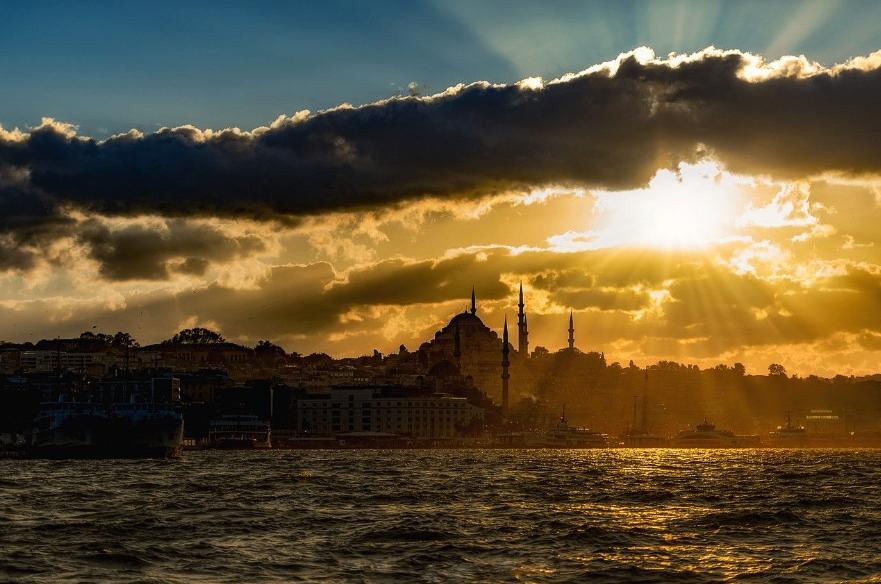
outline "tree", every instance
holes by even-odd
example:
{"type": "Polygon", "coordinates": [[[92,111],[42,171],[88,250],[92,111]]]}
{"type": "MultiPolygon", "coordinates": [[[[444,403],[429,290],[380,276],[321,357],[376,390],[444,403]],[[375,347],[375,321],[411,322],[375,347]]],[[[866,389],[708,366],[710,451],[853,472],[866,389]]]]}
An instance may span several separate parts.
{"type": "Polygon", "coordinates": [[[107,334],[101,333],[94,333],[90,331],[85,332],[81,333],[80,338],[82,340],[94,342],[108,345],[112,344],[113,336],[107,334]]]}
{"type": "Polygon", "coordinates": [[[549,354],[549,350],[542,346],[536,346],[532,354],[532,358],[539,358],[547,356],[549,354]]]}
{"type": "Polygon", "coordinates": [[[259,340],[254,349],[256,358],[260,361],[270,363],[275,363],[282,362],[286,360],[287,355],[284,349],[268,340],[259,340]]]}
{"type": "Polygon", "coordinates": [[[329,365],[333,363],[333,358],[325,353],[312,353],[303,358],[304,362],[309,365],[320,366],[325,366],[329,365]]]}
{"type": "Polygon", "coordinates": [[[213,344],[225,342],[225,338],[219,333],[202,327],[194,327],[196,328],[184,329],[182,330],[169,339],[162,341],[162,344],[213,344]]]}
{"type": "Polygon", "coordinates": [[[779,364],[773,363],[768,366],[769,377],[786,378],[786,372],[785,367],[779,364]]]}
{"type": "Polygon", "coordinates": [[[739,377],[743,377],[744,376],[746,372],[745,367],[742,363],[738,362],[736,362],[733,367],[733,370],[735,374],[739,377]]]}
{"type": "Polygon", "coordinates": [[[140,346],[139,342],[132,337],[129,333],[120,331],[111,337],[110,344],[113,347],[129,349],[137,348],[140,346]]]}

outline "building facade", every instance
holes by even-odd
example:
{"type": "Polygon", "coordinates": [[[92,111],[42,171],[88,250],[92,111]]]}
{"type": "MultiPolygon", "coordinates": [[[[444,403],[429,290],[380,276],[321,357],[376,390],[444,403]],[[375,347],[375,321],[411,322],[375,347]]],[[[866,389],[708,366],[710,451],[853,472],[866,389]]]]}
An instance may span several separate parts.
{"type": "Polygon", "coordinates": [[[325,435],[358,432],[388,433],[420,439],[450,439],[461,435],[461,431],[482,417],[482,410],[468,403],[465,398],[436,393],[432,394],[408,392],[396,387],[374,387],[353,386],[332,388],[328,393],[297,399],[297,431],[304,434],[325,435]]]}

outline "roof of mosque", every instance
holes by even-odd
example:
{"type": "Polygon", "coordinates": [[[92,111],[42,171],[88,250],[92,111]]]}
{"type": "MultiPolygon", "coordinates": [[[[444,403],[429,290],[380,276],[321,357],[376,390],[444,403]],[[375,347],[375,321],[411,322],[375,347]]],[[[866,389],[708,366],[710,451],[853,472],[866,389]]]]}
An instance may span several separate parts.
{"type": "Polygon", "coordinates": [[[449,326],[468,324],[475,325],[473,324],[478,324],[482,326],[485,326],[481,319],[475,314],[468,312],[462,312],[454,316],[449,322],[449,326]]]}

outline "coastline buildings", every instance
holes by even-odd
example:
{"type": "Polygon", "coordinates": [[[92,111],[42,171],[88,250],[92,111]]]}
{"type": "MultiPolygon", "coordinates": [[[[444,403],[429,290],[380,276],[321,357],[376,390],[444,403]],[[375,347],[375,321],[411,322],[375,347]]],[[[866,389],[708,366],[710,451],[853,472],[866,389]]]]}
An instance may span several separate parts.
{"type": "Polygon", "coordinates": [[[410,440],[443,440],[478,427],[535,430],[552,426],[564,405],[573,425],[586,426],[614,436],[630,428],[624,439],[647,446],[646,440],[671,435],[705,416],[744,434],[762,433],[778,424],[780,412],[793,409],[813,434],[836,434],[881,430],[881,377],[823,379],[749,376],[741,365],[708,369],[664,361],[645,367],[607,363],[602,352],[581,350],[576,346],[574,312],[558,318],[562,349],[551,352],[539,346],[530,351],[525,289],[521,284],[517,291],[517,336],[515,348],[506,317],[493,316],[498,333],[484,323],[473,287],[468,308],[454,316],[414,352],[401,345],[398,352],[337,359],[322,353],[288,354],[278,346],[268,352],[223,341],[166,342],[141,348],[108,341],[108,335],[85,333],[81,338],[0,344],[0,433],[23,433],[41,401],[57,400],[59,392],[77,395],[108,394],[132,384],[134,379],[157,379],[169,374],[178,380],[187,437],[196,442],[207,437],[212,421],[228,416],[254,416],[271,422],[273,433],[333,437],[370,432],[410,440]],[[640,418],[633,409],[637,394],[641,395],[640,418]],[[649,379],[645,371],[651,371],[651,399],[647,399],[649,379]]]}
{"type": "Polygon", "coordinates": [[[439,393],[417,393],[400,387],[388,386],[342,386],[331,388],[328,392],[297,399],[297,432],[301,434],[324,435],[365,432],[394,434],[429,440],[452,439],[483,419],[483,410],[469,403],[466,398],[439,393]]]}

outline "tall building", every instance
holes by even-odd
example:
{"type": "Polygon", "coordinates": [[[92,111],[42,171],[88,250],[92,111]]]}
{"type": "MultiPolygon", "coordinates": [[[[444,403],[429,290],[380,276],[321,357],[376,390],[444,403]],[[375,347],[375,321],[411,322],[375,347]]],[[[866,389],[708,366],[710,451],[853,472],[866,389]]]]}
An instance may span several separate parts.
{"type": "Polygon", "coordinates": [[[518,352],[521,357],[525,358],[529,356],[528,330],[527,319],[524,308],[525,308],[522,283],[521,281],[519,290],[518,317],[518,352]]]}
{"type": "Polygon", "coordinates": [[[574,331],[574,327],[573,312],[571,309],[570,312],[569,327],[568,331],[569,335],[568,340],[568,347],[570,350],[574,350],[575,346],[574,331]]]}
{"type": "Polygon", "coordinates": [[[505,317],[503,331],[501,371],[502,389],[502,411],[505,416],[508,414],[509,400],[509,380],[510,376],[509,371],[509,339],[507,323],[507,317],[505,317]]]}

